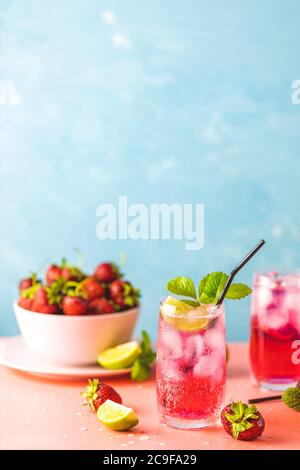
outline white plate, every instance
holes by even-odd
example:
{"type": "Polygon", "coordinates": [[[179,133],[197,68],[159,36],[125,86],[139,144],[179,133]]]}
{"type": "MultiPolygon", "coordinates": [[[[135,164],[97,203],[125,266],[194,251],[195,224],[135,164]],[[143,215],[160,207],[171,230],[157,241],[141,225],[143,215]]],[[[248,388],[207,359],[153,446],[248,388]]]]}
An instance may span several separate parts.
{"type": "Polygon", "coordinates": [[[0,364],[13,369],[33,374],[70,380],[84,378],[105,377],[109,377],[128,374],[130,369],[107,370],[98,365],[81,367],[71,367],[59,366],[48,363],[38,358],[27,349],[21,335],[9,337],[0,338],[0,364]]]}

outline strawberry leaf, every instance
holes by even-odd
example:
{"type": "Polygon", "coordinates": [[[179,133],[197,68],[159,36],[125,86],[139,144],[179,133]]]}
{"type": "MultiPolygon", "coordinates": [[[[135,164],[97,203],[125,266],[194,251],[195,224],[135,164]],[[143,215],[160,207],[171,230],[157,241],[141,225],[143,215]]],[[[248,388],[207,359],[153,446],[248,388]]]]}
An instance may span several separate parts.
{"type": "Polygon", "coordinates": [[[259,417],[256,413],[257,409],[255,405],[249,406],[243,403],[239,400],[238,402],[232,402],[231,407],[232,413],[226,413],[225,415],[228,421],[233,425],[231,427],[233,436],[236,440],[238,437],[240,432],[242,432],[253,427],[253,423],[251,420],[259,419],[259,417]]]}

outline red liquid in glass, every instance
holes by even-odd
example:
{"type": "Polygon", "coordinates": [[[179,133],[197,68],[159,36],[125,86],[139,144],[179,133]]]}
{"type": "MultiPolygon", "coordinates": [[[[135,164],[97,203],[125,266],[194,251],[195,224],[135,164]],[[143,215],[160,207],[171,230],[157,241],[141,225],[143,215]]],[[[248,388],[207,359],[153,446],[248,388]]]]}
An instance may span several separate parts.
{"type": "Polygon", "coordinates": [[[251,367],[253,376],[260,385],[276,389],[276,386],[283,389],[287,386],[295,383],[300,380],[300,282],[299,277],[282,277],[274,279],[265,277],[268,282],[263,282],[262,276],[257,276],[253,292],[251,323],[250,354],[251,367]]]}

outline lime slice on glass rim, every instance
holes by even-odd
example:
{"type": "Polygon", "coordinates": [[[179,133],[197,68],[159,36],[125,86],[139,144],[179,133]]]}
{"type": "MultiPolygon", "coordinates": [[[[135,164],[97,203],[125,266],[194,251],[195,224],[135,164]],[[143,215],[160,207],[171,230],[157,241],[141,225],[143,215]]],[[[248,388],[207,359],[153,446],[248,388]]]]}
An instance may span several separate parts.
{"type": "Polygon", "coordinates": [[[180,300],[177,299],[169,295],[164,302],[161,307],[161,313],[163,318],[166,323],[181,331],[195,331],[203,329],[207,327],[210,321],[209,316],[209,311],[207,305],[202,305],[197,307],[193,307],[180,300]]]}
{"type": "Polygon", "coordinates": [[[137,425],[139,421],[137,416],[133,409],[117,403],[108,399],[98,408],[97,413],[97,417],[104,425],[113,430],[120,431],[127,430],[137,425]]]}
{"type": "Polygon", "coordinates": [[[130,341],[130,342],[122,344],[112,348],[103,351],[98,355],[97,360],[100,365],[104,368],[113,370],[118,369],[126,368],[132,366],[135,360],[141,353],[141,349],[137,341],[130,341]]]}

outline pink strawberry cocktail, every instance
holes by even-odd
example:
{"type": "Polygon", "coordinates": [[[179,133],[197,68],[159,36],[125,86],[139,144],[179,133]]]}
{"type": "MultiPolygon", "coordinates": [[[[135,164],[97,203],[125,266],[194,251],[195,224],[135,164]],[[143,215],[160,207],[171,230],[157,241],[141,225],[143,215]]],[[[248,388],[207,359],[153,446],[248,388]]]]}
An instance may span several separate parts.
{"type": "Polygon", "coordinates": [[[224,401],[226,374],[226,348],[224,310],[223,306],[219,307],[203,305],[194,309],[185,306],[181,312],[182,303],[178,302],[176,306],[162,303],[160,313],[157,352],[157,390],[159,410],[163,421],[174,427],[183,428],[198,428],[215,425],[219,422],[221,409],[224,401]]]}
{"type": "Polygon", "coordinates": [[[255,381],[263,388],[274,390],[283,390],[289,386],[295,385],[300,379],[300,275],[279,276],[277,273],[255,275],[252,304],[251,325],[250,355],[252,374],[255,381]]]}

